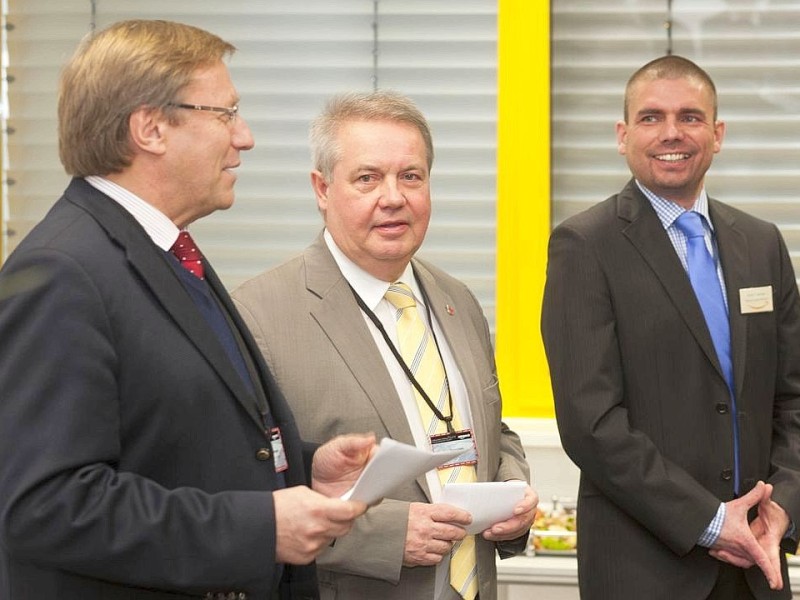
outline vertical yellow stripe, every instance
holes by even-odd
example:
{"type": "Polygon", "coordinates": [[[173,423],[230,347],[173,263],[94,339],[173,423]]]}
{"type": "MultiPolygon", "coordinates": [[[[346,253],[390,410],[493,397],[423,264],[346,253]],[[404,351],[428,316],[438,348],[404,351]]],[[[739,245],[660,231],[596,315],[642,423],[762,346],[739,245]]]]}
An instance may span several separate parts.
{"type": "Polygon", "coordinates": [[[542,294],[545,276],[547,240],[550,232],[550,2],[543,0],[498,0],[498,146],[496,355],[504,402],[504,415],[516,417],[553,417],[554,413],[548,372],[539,329],[542,294]]]}

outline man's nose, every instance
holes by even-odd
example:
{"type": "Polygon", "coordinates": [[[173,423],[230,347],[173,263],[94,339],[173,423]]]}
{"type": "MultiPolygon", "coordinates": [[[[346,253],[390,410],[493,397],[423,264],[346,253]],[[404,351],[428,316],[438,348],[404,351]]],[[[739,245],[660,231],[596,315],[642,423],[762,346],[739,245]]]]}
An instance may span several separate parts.
{"type": "Polygon", "coordinates": [[[682,139],[683,135],[683,130],[679,122],[675,119],[667,118],[664,123],[661,134],[662,140],[667,141],[671,140],[682,139]]]}
{"type": "Polygon", "coordinates": [[[383,206],[394,207],[401,206],[406,200],[402,190],[395,179],[387,177],[384,181],[381,197],[381,202],[383,206]]]}
{"type": "Polygon", "coordinates": [[[234,124],[234,131],[232,139],[232,142],[235,147],[240,150],[249,150],[253,148],[255,144],[252,132],[244,118],[240,115],[238,115],[234,124]]]}

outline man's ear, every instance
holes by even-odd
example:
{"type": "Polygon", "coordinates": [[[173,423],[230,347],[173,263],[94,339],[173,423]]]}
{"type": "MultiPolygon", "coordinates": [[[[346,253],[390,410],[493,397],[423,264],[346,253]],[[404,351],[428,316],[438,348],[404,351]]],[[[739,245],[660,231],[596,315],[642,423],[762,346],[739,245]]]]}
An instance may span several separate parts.
{"type": "Polygon", "coordinates": [[[167,119],[161,110],[150,107],[140,107],[132,113],[129,119],[129,129],[133,150],[161,155],[166,151],[165,141],[165,134],[167,119]]]}
{"type": "Polygon", "coordinates": [[[327,196],[329,185],[320,171],[315,170],[310,173],[311,184],[317,200],[318,210],[324,214],[327,209],[327,204],[328,200],[327,196]]]}
{"type": "Polygon", "coordinates": [[[618,153],[621,155],[625,155],[627,151],[627,125],[625,121],[621,120],[616,123],[615,128],[616,137],[618,146],[618,153]]]}

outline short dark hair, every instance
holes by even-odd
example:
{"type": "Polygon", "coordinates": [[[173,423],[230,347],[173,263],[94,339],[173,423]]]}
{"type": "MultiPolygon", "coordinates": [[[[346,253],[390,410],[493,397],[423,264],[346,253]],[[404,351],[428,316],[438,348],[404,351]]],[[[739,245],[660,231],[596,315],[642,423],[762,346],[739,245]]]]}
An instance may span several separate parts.
{"type": "Polygon", "coordinates": [[[714,114],[713,119],[717,121],[717,93],[715,85],[708,73],[689,59],[675,55],[667,55],[652,60],[640,68],[631,76],[626,85],[624,101],[624,120],[628,122],[629,97],[633,87],[641,81],[646,80],[650,81],[662,79],[693,79],[708,87],[712,95],[714,114]]]}

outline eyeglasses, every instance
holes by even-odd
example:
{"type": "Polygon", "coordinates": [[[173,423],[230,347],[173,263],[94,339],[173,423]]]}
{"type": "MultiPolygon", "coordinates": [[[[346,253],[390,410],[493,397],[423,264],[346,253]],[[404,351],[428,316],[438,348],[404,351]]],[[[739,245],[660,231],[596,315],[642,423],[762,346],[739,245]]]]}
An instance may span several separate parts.
{"type": "Polygon", "coordinates": [[[230,107],[220,107],[203,105],[180,103],[171,103],[167,106],[192,110],[207,111],[220,113],[224,115],[228,123],[233,123],[237,118],[239,111],[239,106],[237,105],[230,107]]]}

